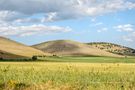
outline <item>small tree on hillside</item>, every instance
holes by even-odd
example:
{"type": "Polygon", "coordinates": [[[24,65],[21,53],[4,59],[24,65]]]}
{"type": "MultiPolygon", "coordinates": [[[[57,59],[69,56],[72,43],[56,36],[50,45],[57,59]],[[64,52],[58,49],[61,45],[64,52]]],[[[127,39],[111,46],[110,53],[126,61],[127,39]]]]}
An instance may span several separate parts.
{"type": "Polygon", "coordinates": [[[1,58],[0,56],[0,60],[3,60],[2,56],[1,58]]]}
{"type": "Polygon", "coordinates": [[[33,61],[34,59],[34,61],[38,59],[37,56],[33,56],[32,59],[33,61]]]}
{"type": "Polygon", "coordinates": [[[134,51],[131,53],[135,53],[135,49],[134,51]]]}

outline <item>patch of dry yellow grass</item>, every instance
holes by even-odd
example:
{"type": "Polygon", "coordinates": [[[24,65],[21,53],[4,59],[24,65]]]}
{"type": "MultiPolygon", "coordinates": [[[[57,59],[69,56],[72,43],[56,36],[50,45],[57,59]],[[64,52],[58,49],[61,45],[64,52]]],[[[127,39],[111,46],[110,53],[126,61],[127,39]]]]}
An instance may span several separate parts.
{"type": "MultiPolygon", "coordinates": [[[[135,79],[134,81],[135,75],[135,64],[128,64],[118,63],[120,64],[114,63],[116,64],[110,63],[63,63],[57,63],[37,62],[0,62],[0,77],[6,87],[2,87],[3,88],[6,90],[8,90],[9,87],[10,89],[11,90],[58,90],[134,90],[135,88],[135,79]],[[15,89],[18,88],[20,89],[15,89]]],[[[1,88],[1,84],[0,87],[1,88]]]]}
{"type": "Polygon", "coordinates": [[[27,46],[16,42],[5,38],[0,37],[0,51],[6,53],[13,54],[18,56],[31,57],[34,55],[50,55],[47,53],[45,53],[39,50],[35,49],[31,47],[29,47],[27,46]]]}
{"type": "Polygon", "coordinates": [[[118,57],[122,57],[122,56],[115,54],[107,52],[103,50],[101,50],[97,48],[91,47],[88,45],[81,43],[73,41],[67,40],[58,40],[54,41],[51,41],[35,45],[33,47],[43,51],[47,51],[46,52],[58,55],[64,55],[69,56],[67,55],[71,56],[69,55],[73,56],[71,55],[77,56],[75,55],[94,56],[105,56],[118,57]]]}

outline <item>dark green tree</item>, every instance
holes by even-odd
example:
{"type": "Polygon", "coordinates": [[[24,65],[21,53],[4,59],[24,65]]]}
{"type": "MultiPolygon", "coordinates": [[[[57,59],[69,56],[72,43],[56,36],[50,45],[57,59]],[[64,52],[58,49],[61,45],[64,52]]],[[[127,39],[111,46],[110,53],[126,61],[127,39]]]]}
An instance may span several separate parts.
{"type": "Polygon", "coordinates": [[[3,60],[2,56],[1,58],[0,56],[0,60],[3,60]]]}
{"type": "Polygon", "coordinates": [[[33,56],[32,59],[34,61],[38,59],[37,56],[33,56]]]}

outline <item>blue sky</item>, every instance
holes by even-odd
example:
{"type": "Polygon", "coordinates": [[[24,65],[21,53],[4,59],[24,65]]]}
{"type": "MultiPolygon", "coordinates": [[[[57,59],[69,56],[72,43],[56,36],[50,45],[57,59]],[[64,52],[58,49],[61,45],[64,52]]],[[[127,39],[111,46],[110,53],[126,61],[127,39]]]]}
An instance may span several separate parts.
{"type": "Polygon", "coordinates": [[[36,44],[42,42],[52,40],[64,39],[69,40],[73,40],[83,42],[110,42],[135,48],[135,18],[134,20],[135,14],[135,1],[133,0],[100,0],[102,1],[96,0],[66,0],[68,1],[62,0],[13,0],[9,0],[9,2],[5,3],[5,0],[1,0],[0,3],[0,35],[3,36],[8,37],[12,39],[28,45],[36,44]]]}

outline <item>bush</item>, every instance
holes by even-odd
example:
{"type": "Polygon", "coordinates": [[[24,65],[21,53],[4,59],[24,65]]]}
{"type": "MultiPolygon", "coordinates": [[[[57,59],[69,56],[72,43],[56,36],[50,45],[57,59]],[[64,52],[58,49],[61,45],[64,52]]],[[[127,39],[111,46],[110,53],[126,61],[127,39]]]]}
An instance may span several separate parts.
{"type": "Polygon", "coordinates": [[[38,59],[37,56],[33,56],[32,59],[33,61],[34,59],[34,61],[38,59]]]}
{"type": "Polygon", "coordinates": [[[58,56],[54,54],[53,54],[54,57],[58,56]]]}
{"type": "Polygon", "coordinates": [[[1,58],[0,56],[0,60],[3,60],[2,56],[1,58]]]}
{"type": "Polygon", "coordinates": [[[134,51],[131,53],[135,53],[135,49],[134,51]]]}

